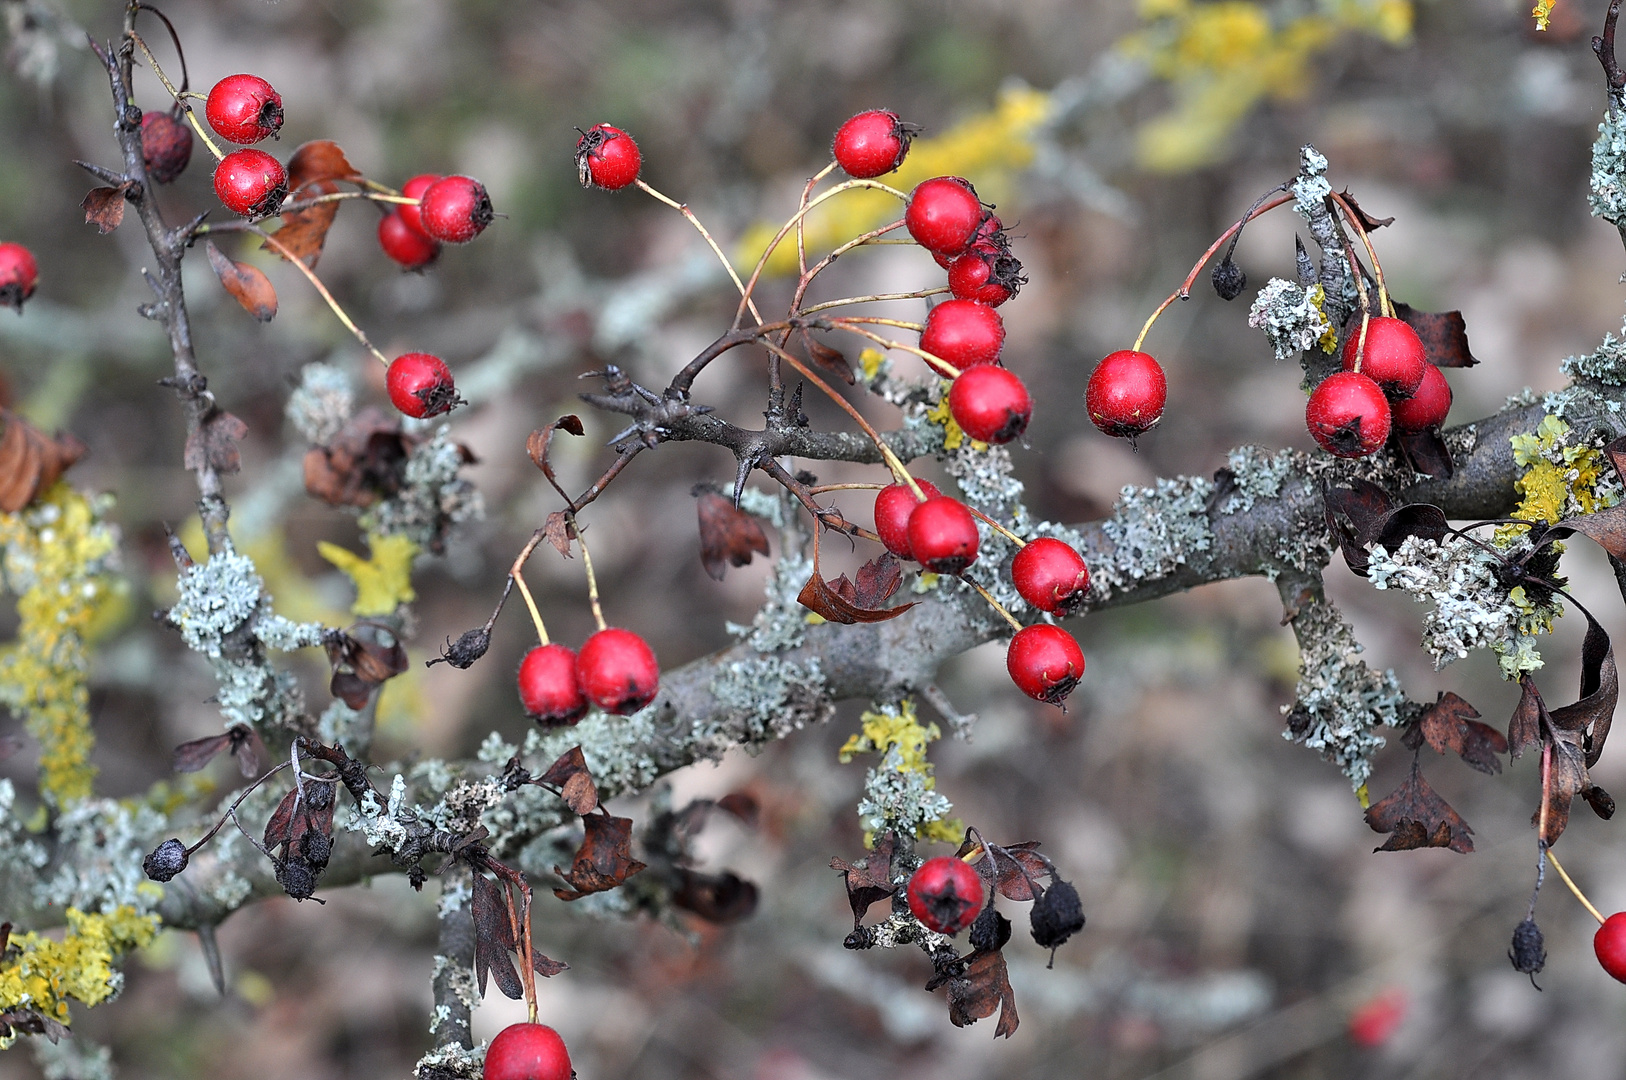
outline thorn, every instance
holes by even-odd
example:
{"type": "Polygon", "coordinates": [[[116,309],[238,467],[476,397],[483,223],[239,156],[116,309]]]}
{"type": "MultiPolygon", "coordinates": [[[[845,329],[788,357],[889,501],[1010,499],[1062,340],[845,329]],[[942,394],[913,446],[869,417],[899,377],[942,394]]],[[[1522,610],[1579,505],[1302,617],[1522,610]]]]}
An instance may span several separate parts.
{"type": "Polygon", "coordinates": [[[222,959],[216,937],[214,924],[204,923],[198,927],[196,933],[208,967],[211,979],[217,991],[223,998],[227,996],[227,988],[224,975],[222,959]]]}

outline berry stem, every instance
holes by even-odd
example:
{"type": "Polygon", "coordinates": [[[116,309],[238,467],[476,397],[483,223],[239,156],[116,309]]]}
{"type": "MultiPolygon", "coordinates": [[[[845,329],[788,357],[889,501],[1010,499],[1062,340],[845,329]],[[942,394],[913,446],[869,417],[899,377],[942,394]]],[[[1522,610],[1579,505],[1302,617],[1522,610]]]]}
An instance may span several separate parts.
{"type": "Polygon", "coordinates": [[[871,316],[841,316],[845,322],[889,326],[913,331],[918,333],[924,331],[924,324],[914,322],[871,316]]]}
{"type": "Polygon", "coordinates": [[[588,588],[589,601],[598,629],[602,631],[608,628],[602,612],[596,578],[588,546],[573,513],[567,513],[567,519],[570,529],[581,549],[588,588]]]}
{"type": "MultiPolygon", "coordinates": [[[[257,226],[250,226],[245,230],[260,236],[268,247],[275,251],[299,270],[310,282],[327,303],[341,322],[377,360],[388,367],[390,362],[370,341],[366,335],[350,318],[331,293],[309,267],[275,237],[257,226]]],[[[207,231],[206,225],[198,231],[207,231]]]]}
{"type": "Polygon", "coordinates": [[[810,488],[810,493],[815,495],[842,490],[880,490],[886,486],[872,483],[842,483],[838,484],[821,485],[810,488]]]}
{"type": "Polygon", "coordinates": [[[986,523],[992,528],[1014,543],[1020,548],[1025,547],[1028,542],[991,517],[967,503],[967,508],[972,514],[986,523]]]}
{"type": "Polygon", "coordinates": [[[813,279],[842,255],[860,246],[890,244],[915,245],[915,240],[902,238],[886,239],[883,234],[905,227],[905,220],[901,218],[893,222],[859,235],[835,248],[809,270],[805,271],[793,297],[792,310],[796,311],[813,279]]]}
{"type": "Polygon", "coordinates": [[[1606,921],[1604,916],[1589,900],[1573,881],[1551,850],[1544,848],[1545,857],[1552,863],[1553,867],[1570,890],[1578,900],[1586,909],[1601,925],[1606,921]]]}
{"type": "Polygon", "coordinates": [[[181,91],[175,88],[142,38],[135,31],[129,30],[127,35],[141,50],[150,66],[173,99],[185,113],[188,121],[212,155],[219,161],[225,156],[196,117],[194,110],[185,100],[181,91]]]}
{"type": "Polygon", "coordinates": [[[138,3],[134,5],[136,11],[149,11],[163,22],[169,34],[176,49],[182,73],[181,85],[177,97],[187,95],[189,88],[189,73],[179,36],[173,24],[162,11],[151,5],[144,3],[138,3]]]}
{"type": "Polygon", "coordinates": [[[709,232],[685,202],[681,203],[668,197],[639,178],[634,180],[634,185],[660,202],[679,211],[699,233],[724,267],[756,322],[761,325],[764,321],[751,297],[747,295],[745,287],[732,264],[709,232]]]}
{"type": "MultiPolygon", "coordinates": [[[[807,181],[801,197],[800,207],[806,207],[813,191],[817,184],[828,176],[837,166],[837,161],[833,160],[807,181]]],[[[797,221],[796,232],[799,271],[804,278],[807,274],[805,239],[805,219],[797,221]]]]}
{"type": "Polygon", "coordinates": [[[519,590],[532,620],[542,646],[550,645],[550,640],[538,608],[530,591],[523,577],[522,571],[517,564],[510,572],[510,576],[519,590]]]}
{"type": "Polygon", "coordinates": [[[1354,229],[1364,245],[1373,268],[1374,276],[1378,285],[1380,312],[1390,317],[1394,317],[1393,305],[1389,299],[1382,270],[1366,228],[1358,215],[1343,196],[1336,193],[1329,193],[1329,197],[1338,207],[1348,222],[1354,229]]]}
{"type": "Polygon", "coordinates": [[[807,315],[837,307],[855,304],[897,300],[919,299],[950,292],[948,285],[919,291],[904,293],[875,294],[864,296],[844,298],[825,302],[800,310],[798,314],[807,315]]]}
{"type": "Polygon", "coordinates": [[[1013,616],[982,586],[961,574],[959,578],[974,590],[1002,616],[1018,633],[1026,627],[1013,616]]]}
{"type": "Polygon", "coordinates": [[[858,335],[865,337],[886,348],[908,352],[918,356],[944,372],[948,372],[947,378],[957,378],[961,372],[958,368],[944,360],[916,346],[912,346],[886,338],[858,326],[850,325],[850,321],[846,316],[831,320],[832,325],[858,335]]]}

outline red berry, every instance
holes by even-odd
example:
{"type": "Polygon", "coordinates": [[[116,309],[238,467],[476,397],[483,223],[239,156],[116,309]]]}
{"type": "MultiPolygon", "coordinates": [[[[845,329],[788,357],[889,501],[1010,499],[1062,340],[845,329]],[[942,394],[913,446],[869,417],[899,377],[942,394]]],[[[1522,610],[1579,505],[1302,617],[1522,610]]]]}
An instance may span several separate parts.
{"type": "Polygon", "coordinates": [[[980,539],[974,517],[964,504],[951,497],[938,495],[918,504],[909,519],[907,534],[911,556],[932,572],[943,574],[959,574],[976,559],[980,539]]]}
{"type": "Polygon", "coordinates": [[[1084,657],[1076,640],[1064,630],[1054,625],[1041,623],[1023,628],[1013,638],[1007,650],[1007,669],[1015,685],[1030,698],[1058,706],[1076,687],[1085,669],[1084,657]]]}
{"type": "Polygon", "coordinates": [[[1401,432],[1417,432],[1442,425],[1452,404],[1452,390],[1439,368],[1429,362],[1425,368],[1423,377],[1417,389],[1410,398],[1392,403],[1391,410],[1394,428],[1401,432]]]}
{"type": "Polygon", "coordinates": [[[967,928],[976,920],[984,901],[983,883],[977,871],[964,860],[950,856],[939,856],[928,860],[911,876],[906,891],[911,913],[928,929],[945,934],[955,934],[967,928]]]}
{"type": "MultiPolygon", "coordinates": [[[[1003,320],[993,308],[967,300],[943,301],[930,311],[921,335],[920,348],[961,371],[977,365],[997,363],[1004,340],[1003,320]]],[[[949,372],[932,363],[939,374],[950,376],[949,372]]]]}
{"type": "Polygon", "coordinates": [[[1595,934],[1594,942],[1595,952],[1601,965],[1608,974],[1618,981],[1626,982],[1626,912],[1617,912],[1607,918],[1595,934]]]}
{"type": "Polygon", "coordinates": [[[386,387],[392,403],[403,414],[417,418],[431,417],[445,413],[461,402],[456,392],[453,376],[445,363],[438,357],[424,353],[406,353],[392,361],[386,373],[386,387]]]}
{"type": "Polygon", "coordinates": [[[211,90],[207,99],[205,113],[210,126],[225,139],[243,145],[253,144],[277,133],[283,123],[282,99],[272,86],[262,78],[248,74],[237,74],[222,79],[211,90]]]}
{"type": "Polygon", "coordinates": [[[916,128],[901,122],[896,114],[887,110],[870,110],[855,115],[840,126],[833,142],[833,154],[838,165],[851,177],[862,179],[876,178],[898,168],[906,156],[916,128]]]}
{"type": "Polygon", "coordinates": [[[1384,445],[1391,427],[1391,412],[1389,404],[1379,385],[1364,373],[1341,371],[1330,375],[1317,386],[1310,396],[1306,412],[1306,421],[1310,434],[1323,449],[1339,457],[1361,457],[1374,453],[1384,445]]]}
{"type": "Polygon", "coordinates": [[[426,236],[409,225],[400,212],[393,212],[381,218],[378,229],[378,240],[385,254],[405,270],[419,270],[433,262],[440,250],[440,243],[426,236]]]}
{"type": "Polygon", "coordinates": [[[985,211],[974,189],[968,181],[958,177],[938,177],[921,182],[911,193],[905,214],[906,227],[917,243],[936,254],[947,256],[958,255],[969,246],[984,219],[985,211]]]}
{"type": "Polygon", "coordinates": [[[34,293],[38,280],[38,268],[32,253],[23,245],[12,242],[0,243],[0,306],[11,306],[20,313],[23,303],[34,293]]]}
{"type": "Polygon", "coordinates": [[[1108,355],[1099,363],[1089,379],[1086,394],[1086,409],[1093,423],[1107,435],[1133,439],[1153,427],[1160,419],[1166,402],[1167,384],[1163,369],[1152,356],[1141,351],[1121,350],[1108,355]]]}
{"type": "Polygon", "coordinates": [[[655,697],[659,686],[659,667],[654,653],[641,637],[630,630],[611,627],[594,633],[584,644],[578,656],[577,671],[582,689],[591,702],[609,713],[625,715],[641,709],[655,697]]]}
{"type": "Polygon", "coordinates": [[[455,175],[442,178],[429,186],[421,195],[420,214],[424,230],[432,239],[459,244],[469,242],[481,233],[495,217],[488,192],[478,180],[465,176],[455,175]]]}
{"type": "Polygon", "coordinates": [[[1404,1021],[1408,1008],[1407,994],[1398,989],[1390,989],[1382,992],[1359,1006],[1350,1016],[1348,1022],[1348,1031],[1351,1041],[1362,1047],[1374,1049],[1385,1045],[1404,1021]]]}
{"type": "Polygon", "coordinates": [[[1043,611],[1067,615],[1081,608],[1087,598],[1090,578],[1085,562],[1078,552],[1065,542],[1052,537],[1039,537],[1029,542],[1017,552],[1011,567],[1012,582],[1025,601],[1043,611]]]}
{"type": "MultiPolygon", "coordinates": [[[[1003,227],[1000,217],[989,212],[974,233],[967,250],[982,242],[997,243],[1008,247],[1008,240],[1003,235],[1003,227]]],[[[950,271],[960,254],[944,254],[933,251],[931,256],[944,271],[950,271]]]]}
{"type": "Polygon", "coordinates": [[[523,659],[518,672],[518,691],[526,713],[546,726],[575,724],[587,711],[588,703],[578,682],[576,653],[564,645],[553,643],[532,648],[523,659]]]}
{"type": "MultiPolygon", "coordinates": [[[[1379,384],[1388,396],[1399,399],[1409,398],[1417,389],[1428,366],[1425,349],[1415,331],[1405,322],[1397,318],[1373,317],[1368,320],[1364,351],[1359,371],[1379,384]]],[[[1344,371],[1355,371],[1356,356],[1361,339],[1359,323],[1355,324],[1342,352],[1344,371]]]]}
{"type": "MultiPolygon", "coordinates": [[[[908,522],[919,502],[908,485],[896,483],[883,488],[877,493],[874,509],[876,531],[886,548],[894,554],[906,559],[912,559],[908,538],[908,522]]],[[[940,491],[929,481],[917,478],[916,482],[928,499],[942,495],[940,491]]]]}
{"type": "Polygon", "coordinates": [[[553,1028],[533,1023],[516,1023],[504,1029],[493,1039],[486,1052],[482,1074],[483,1080],[573,1080],[574,1074],[565,1043],[553,1028]]]}
{"type": "MultiPolygon", "coordinates": [[[[421,174],[410,179],[403,185],[402,194],[406,198],[421,199],[426,191],[443,177],[438,174],[421,174]]],[[[427,239],[433,239],[425,228],[422,220],[420,204],[396,204],[396,211],[411,229],[427,239]]]]}
{"type": "Polygon", "coordinates": [[[950,387],[949,404],[952,417],[968,436],[977,441],[1000,444],[1013,440],[1025,431],[1032,413],[1032,401],[1021,380],[1009,370],[995,365],[983,364],[965,369],[950,387]]]}
{"type": "Polygon", "coordinates": [[[954,297],[996,307],[1015,296],[1027,279],[1022,273],[1022,263],[1010,253],[1008,246],[988,241],[978,241],[973,243],[966,253],[955,258],[949,269],[948,284],[954,297]]]}
{"type": "Polygon", "coordinates": [[[247,148],[230,152],[217,164],[213,180],[216,194],[222,203],[238,214],[255,218],[276,214],[287,194],[286,176],[282,165],[272,156],[258,149],[247,148]]]}
{"type": "Polygon", "coordinates": [[[170,111],[151,111],[143,115],[141,127],[141,140],[143,159],[148,176],[154,183],[167,184],[172,182],[187,168],[193,148],[193,136],[190,126],[170,111]]]}
{"type": "Polygon", "coordinates": [[[641,166],[641,155],[635,141],[623,131],[608,124],[600,124],[581,134],[576,147],[575,156],[579,180],[583,187],[596,187],[606,190],[619,190],[633,183],[638,177],[641,166]]]}

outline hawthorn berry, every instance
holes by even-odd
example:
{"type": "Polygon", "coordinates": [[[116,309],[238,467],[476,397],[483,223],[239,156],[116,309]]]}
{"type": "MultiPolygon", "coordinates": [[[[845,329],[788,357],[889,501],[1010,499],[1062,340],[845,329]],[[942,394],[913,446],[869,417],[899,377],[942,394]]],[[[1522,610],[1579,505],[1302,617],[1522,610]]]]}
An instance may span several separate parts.
{"type": "Polygon", "coordinates": [[[871,179],[895,170],[902,164],[916,130],[912,125],[902,123],[896,113],[886,110],[869,110],[855,115],[841,125],[833,141],[833,154],[837,163],[849,176],[860,179],[871,179]]]}
{"type": "MultiPolygon", "coordinates": [[[[426,191],[444,177],[439,174],[420,174],[409,179],[402,187],[402,195],[407,198],[420,200],[426,191]]],[[[411,229],[427,239],[433,239],[424,227],[421,215],[421,205],[414,203],[396,204],[396,211],[411,229]]]]}
{"type": "Polygon", "coordinates": [[[38,279],[38,270],[36,261],[29,249],[15,242],[0,243],[0,306],[11,306],[20,313],[24,302],[34,293],[38,279]]]}
{"type": "Polygon", "coordinates": [[[1077,611],[1087,599],[1090,577],[1085,561],[1071,545],[1053,537],[1040,537],[1030,541],[1017,552],[1011,567],[1012,582],[1023,599],[1040,610],[1065,616],[1077,611]]]}
{"type": "Polygon", "coordinates": [[[251,145],[276,134],[283,124],[282,99],[273,87],[262,78],[249,74],[235,74],[220,80],[209,92],[205,109],[206,117],[211,127],[228,141],[244,145],[251,145]]]}
{"type": "Polygon", "coordinates": [[[576,147],[575,156],[579,181],[583,187],[597,187],[604,190],[620,190],[637,180],[641,167],[641,155],[635,141],[625,132],[609,124],[599,124],[581,134],[576,147]]]}
{"type": "Polygon", "coordinates": [[[1423,431],[1443,424],[1451,406],[1453,397],[1451,388],[1440,369],[1431,363],[1427,363],[1421,382],[1411,397],[1391,404],[1393,427],[1402,433],[1423,431]]]}
{"type": "MultiPolygon", "coordinates": [[[[1418,388],[1428,366],[1426,351],[1417,334],[1408,324],[1397,318],[1373,317],[1368,320],[1364,350],[1359,370],[1378,384],[1390,398],[1402,399],[1410,397],[1418,388]]],[[[1354,371],[1361,338],[1359,323],[1354,323],[1354,329],[1345,343],[1342,355],[1343,370],[1354,371]]]]}
{"type": "Polygon", "coordinates": [[[269,154],[255,148],[244,148],[229,153],[217,164],[213,179],[216,195],[225,206],[241,215],[255,218],[276,214],[287,194],[286,175],[282,165],[269,154]]]}
{"type": "Polygon", "coordinates": [[[1028,279],[1022,275],[1022,263],[1013,256],[1005,245],[989,241],[977,241],[963,254],[954,259],[949,268],[948,284],[955,299],[974,301],[996,308],[1015,296],[1028,279]]]}
{"type": "Polygon", "coordinates": [[[398,210],[385,215],[380,221],[378,228],[378,239],[383,252],[405,270],[419,270],[433,262],[440,252],[440,243],[415,229],[406,220],[398,210]]]}
{"type": "Polygon", "coordinates": [[[591,702],[607,712],[624,715],[636,712],[654,699],[659,687],[659,667],[654,652],[638,634],[622,628],[610,627],[592,634],[583,645],[577,658],[577,675],[582,690],[591,702]]]}
{"type": "Polygon", "coordinates": [[[386,373],[386,388],[392,403],[402,414],[421,419],[443,414],[460,403],[451,371],[441,359],[430,353],[404,353],[391,362],[386,373]]]}
{"type": "Polygon", "coordinates": [[[193,136],[190,127],[172,111],[149,111],[143,115],[141,125],[141,143],[144,166],[149,177],[154,183],[167,184],[176,180],[189,164],[193,146],[193,136]]]}
{"type": "Polygon", "coordinates": [[[985,216],[982,204],[970,182],[962,178],[945,176],[926,180],[916,187],[910,196],[905,213],[906,228],[918,244],[935,254],[946,256],[955,256],[965,251],[972,241],[985,216]]]}
{"type": "Polygon", "coordinates": [[[419,207],[422,226],[430,237],[440,241],[459,244],[470,242],[489,225],[495,216],[488,193],[480,182],[467,176],[453,175],[438,180],[424,190],[419,207]]]}
{"type": "Polygon", "coordinates": [[[1051,950],[1051,960],[1049,966],[1053,966],[1055,950],[1086,925],[1080,897],[1074,885],[1054,876],[1051,886],[1038,898],[1030,912],[1030,934],[1038,945],[1051,950]]]}
{"type": "Polygon", "coordinates": [[[1607,918],[1597,931],[1594,938],[1595,953],[1603,969],[1617,981],[1626,982],[1626,912],[1617,912],[1607,918]]]}
{"type": "Polygon", "coordinates": [[[523,659],[518,672],[518,693],[527,714],[545,726],[560,726],[574,724],[587,712],[588,704],[579,684],[576,653],[562,644],[552,643],[531,648],[523,659]]]}
{"type": "MultiPolygon", "coordinates": [[[[906,559],[913,559],[908,540],[908,527],[909,519],[920,502],[908,485],[894,483],[883,488],[877,493],[874,509],[876,531],[885,547],[894,554],[906,559]]],[[[928,499],[941,496],[941,492],[929,481],[917,478],[916,483],[928,499]]]]}
{"type": "Polygon", "coordinates": [[[1391,410],[1383,391],[1375,381],[1362,372],[1340,371],[1328,376],[1311,392],[1306,411],[1306,422],[1310,434],[1323,449],[1336,456],[1352,458],[1370,455],[1382,447],[1387,439],[1391,428],[1391,410]]]}
{"type": "Polygon", "coordinates": [[[1003,444],[1020,436],[1027,427],[1032,411],[1032,401],[1022,381],[1005,367],[983,364],[965,369],[952,383],[949,394],[949,407],[953,419],[969,437],[980,442],[1003,444]]]}
{"type": "Polygon", "coordinates": [[[533,1023],[517,1023],[507,1027],[494,1038],[487,1049],[482,1070],[482,1080],[573,1080],[574,1073],[565,1044],[556,1031],[545,1025],[533,1023]]]}
{"type": "Polygon", "coordinates": [[[1087,385],[1086,406],[1090,418],[1097,428],[1108,435],[1133,439],[1153,427],[1160,419],[1166,402],[1167,384],[1163,369],[1150,354],[1131,350],[1120,350],[1106,356],[1092,373],[1087,385]]]}
{"type": "MultiPolygon", "coordinates": [[[[920,340],[920,349],[961,371],[977,365],[995,363],[999,358],[1004,338],[1003,320],[992,307],[967,300],[954,299],[940,303],[929,312],[920,340]]],[[[950,373],[927,360],[938,373],[949,377],[950,373]]]]}
{"type": "Polygon", "coordinates": [[[958,574],[976,560],[980,538],[974,517],[964,504],[951,497],[938,495],[918,504],[910,516],[907,532],[911,556],[933,573],[958,574]]]}
{"type": "MultiPolygon", "coordinates": [[[[990,212],[986,212],[985,217],[974,233],[967,250],[972,246],[985,242],[996,243],[1008,247],[1008,239],[1003,236],[1003,227],[1000,217],[990,212]]],[[[944,254],[933,251],[931,253],[935,262],[945,271],[951,270],[955,261],[959,258],[960,254],[944,254]]]]}
{"type": "Polygon", "coordinates": [[[956,934],[974,923],[984,903],[983,883],[976,869],[961,859],[951,856],[938,856],[924,862],[909,879],[906,890],[910,912],[928,929],[945,934],[956,934]]]}
{"type": "Polygon", "coordinates": [[[1076,687],[1085,669],[1084,656],[1076,640],[1062,628],[1050,624],[1040,623],[1025,628],[1015,634],[1007,650],[1007,669],[1015,685],[1030,698],[1058,706],[1076,687]]]}

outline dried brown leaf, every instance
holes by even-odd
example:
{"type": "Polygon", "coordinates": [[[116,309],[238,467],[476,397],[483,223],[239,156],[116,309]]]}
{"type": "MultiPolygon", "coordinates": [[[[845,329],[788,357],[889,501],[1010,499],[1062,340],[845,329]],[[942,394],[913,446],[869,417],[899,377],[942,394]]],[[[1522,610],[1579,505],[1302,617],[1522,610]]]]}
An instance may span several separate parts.
{"type": "Polygon", "coordinates": [[[804,332],[803,339],[810,359],[817,368],[834,376],[850,386],[855,384],[856,380],[855,372],[845,355],[840,351],[815,339],[804,332]]]}
{"type": "MultiPolygon", "coordinates": [[[[856,587],[850,596],[844,596],[822,577],[819,567],[819,535],[815,533],[813,568],[811,576],[798,595],[798,602],[829,621],[842,624],[871,623],[890,620],[897,617],[914,606],[913,602],[890,608],[874,608],[857,604],[856,587]]],[[[845,581],[844,575],[838,580],[845,581]]]]}
{"type": "Polygon", "coordinates": [[[219,474],[233,474],[241,469],[241,457],[238,442],[248,434],[248,427],[238,416],[212,406],[205,416],[187,438],[183,453],[183,466],[190,470],[210,469],[219,474]]]}
{"type": "Polygon", "coordinates": [[[0,419],[6,427],[0,438],[0,511],[14,513],[23,509],[57,480],[61,474],[86,452],[86,446],[71,434],[60,433],[54,437],[47,436],[18,415],[0,409],[0,419]]]}
{"type": "Polygon", "coordinates": [[[273,849],[298,840],[306,826],[305,814],[296,812],[300,799],[300,790],[296,787],[290,789],[279,802],[267,823],[263,838],[264,846],[273,849]]]}
{"type": "MultiPolygon", "coordinates": [[[[1591,787],[1583,744],[1584,736],[1580,730],[1568,730],[1554,727],[1550,729],[1551,739],[1550,777],[1545,779],[1546,816],[1542,839],[1550,846],[1557,842],[1567,826],[1574,797],[1591,787]]],[[[1539,807],[1535,817],[1536,823],[1540,824],[1542,816],[1539,807]]]]}
{"type": "Polygon", "coordinates": [[[408,663],[407,653],[398,636],[385,624],[361,621],[344,632],[330,635],[324,643],[332,669],[329,691],[353,709],[363,708],[375,689],[384,682],[406,670],[408,663]]]}
{"type": "Polygon", "coordinates": [[[363,508],[398,492],[403,484],[406,462],[420,439],[402,432],[399,417],[389,418],[376,408],[368,407],[361,410],[324,446],[313,447],[304,458],[304,480],[307,493],[332,505],[343,505],[363,508]]]}
{"type": "Polygon", "coordinates": [[[472,875],[473,882],[471,909],[476,934],[475,961],[477,984],[482,998],[485,993],[488,972],[494,977],[500,991],[508,998],[517,1000],[523,997],[523,987],[509,954],[516,948],[514,930],[503,894],[505,886],[477,872],[472,875]]]}
{"type": "Polygon", "coordinates": [[[329,140],[317,140],[305,143],[296,149],[287,165],[287,183],[290,191],[297,191],[315,182],[338,180],[357,182],[363,179],[362,174],[348,162],[342,149],[335,143],[329,140]]]}
{"type": "Polygon", "coordinates": [[[244,309],[261,322],[267,322],[276,315],[278,308],[277,295],[267,276],[256,267],[231,260],[211,241],[207,241],[206,251],[210,264],[228,293],[234,297],[244,309]]]}
{"type": "Polygon", "coordinates": [[[1419,474],[1438,479],[1450,479],[1454,474],[1454,463],[1445,440],[1437,428],[1431,428],[1418,432],[1398,432],[1397,439],[1400,447],[1409,464],[1419,474]]]}
{"type": "Polygon", "coordinates": [[[1000,1018],[995,1030],[995,1037],[1010,1037],[1020,1025],[1003,951],[974,953],[968,962],[964,975],[949,981],[947,993],[951,1022],[957,1027],[965,1027],[1000,1010],[1000,1018]]]}
{"type": "Polygon", "coordinates": [[[581,747],[577,745],[559,757],[539,779],[539,783],[560,789],[566,803],[574,813],[585,816],[598,806],[598,796],[595,784],[585,761],[581,747]]]}
{"type": "Polygon", "coordinates": [[[897,841],[896,834],[889,830],[875,837],[873,846],[861,864],[851,864],[839,858],[831,858],[830,867],[843,873],[845,884],[854,916],[855,929],[860,926],[870,906],[876,902],[890,898],[897,890],[891,879],[891,864],[897,841]]]}
{"type": "Polygon", "coordinates": [[[1468,341],[1464,321],[1460,311],[1433,313],[1420,311],[1395,300],[1394,307],[1397,316],[1413,328],[1424,345],[1427,359],[1440,368],[1463,368],[1473,366],[1479,362],[1473,357],[1468,341]]]}
{"type": "Polygon", "coordinates": [[[1347,188],[1339,194],[1360,220],[1362,228],[1368,232],[1392,224],[1395,218],[1391,217],[1380,219],[1374,217],[1364,210],[1357,201],[1355,197],[1347,188]]]}
{"type": "Polygon", "coordinates": [[[697,510],[701,543],[701,560],[708,575],[715,580],[723,581],[728,565],[743,566],[751,562],[754,553],[769,555],[768,540],[757,518],[736,508],[729,499],[713,491],[699,489],[697,493],[697,510]]]}
{"type": "Polygon", "coordinates": [[[1600,624],[1588,613],[1583,612],[1588,619],[1588,628],[1583,641],[1580,698],[1574,703],[1551,711],[1550,719],[1554,727],[1584,733],[1585,764],[1589,769],[1599,760],[1610,729],[1619,694],[1618,673],[1609,637],[1600,624]]]}
{"type": "Polygon", "coordinates": [[[593,813],[582,820],[586,831],[582,845],[575,854],[572,867],[568,873],[555,865],[554,871],[570,885],[571,889],[554,889],[555,895],[562,900],[571,901],[586,895],[619,887],[627,878],[646,868],[644,864],[631,857],[631,819],[593,813]]]}
{"type": "Polygon", "coordinates": [[[541,429],[534,430],[527,440],[527,451],[533,462],[552,483],[557,481],[548,457],[551,441],[555,432],[561,429],[573,435],[580,436],[585,434],[584,428],[579,418],[573,414],[567,414],[541,429]]]}
{"type": "MultiPolygon", "coordinates": [[[[268,242],[261,244],[262,250],[271,250],[284,260],[296,259],[314,270],[325,245],[325,238],[337,217],[339,202],[326,202],[282,213],[282,224],[273,235],[280,248],[268,242]]],[[[326,181],[315,181],[300,189],[295,189],[287,201],[291,203],[299,200],[335,193],[340,190],[337,184],[326,181]]]]}
{"type": "Polygon", "coordinates": [[[553,511],[547,517],[544,528],[545,539],[564,557],[573,558],[571,551],[571,535],[568,516],[562,511],[553,511]]]}
{"type": "Polygon", "coordinates": [[[676,867],[679,883],[672,895],[672,903],[714,924],[726,924],[738,922],[750,917],[755,912],[759,898],[758,889],[753,883],[727,871],[717,874],[706,874],[682,866],[676,867]]]}
{"type": "Polygon", "coordinates": [[[1541,745],[1542,731],[1546,723],[1546,708],[1538,690],[1529,673],[1520,676],[1521,698],[1510,720],[1507,739],[1512,757],[1519,758],[1526,748],[1541,745]]]}
{"type": "Polygon", "coordinates": [[[1497,729],[1476,721],[1480,715],[1468,702],[1451,692],[1444,692],[1435,704],[1426,709],[1419,721],[1419,728],[1424,738],[1433,749],[1442,754],[1449,750],[1456,751],[1469,766],[1488,774],[1498,774],[1502,769],[1497,755],[1508,752],[1508,740],[1497,729]]]}
{"type": "Polygon", "coordinates": [[[1392,834],[1376,851],[1406,850],[1423,847],[1447,847],[1462,854],[1473,851],[1472,828],[1425,782],[1415,756],[1408,780],[1385,798],[1371,805],[1364,816],[1373,831],[1392,834]]]}
{"type": "Polygon", "coordinates": [[[717,800],[716,805],[733,816],[747,826],[756,826],[760,815],[760,805],[756,797],[746,792],[733,792],[717,800]]]}
{"type": "Polygon", "coordinates": [[[173,750],[172,761],[173,771],[187,773],[199,771],[203,768],[217,755],[232,744],[232,736],[228,733],[193,740],[179,745],[173,750]]]}
{"type": "Polygon", "coordinates": [[[127,181],[115,187],[99,187],[91,190],[83,199],[81,207],[85,212],[85,223],[95,225],[102,236],[113,231],[121,224],[126,204],[125,196],[132,183],[127,181]]]}

